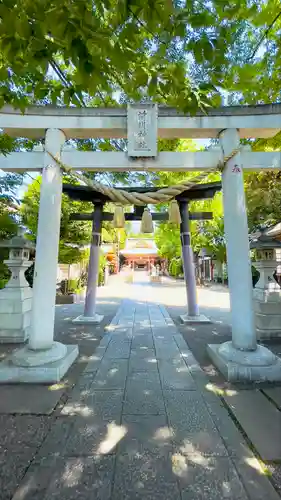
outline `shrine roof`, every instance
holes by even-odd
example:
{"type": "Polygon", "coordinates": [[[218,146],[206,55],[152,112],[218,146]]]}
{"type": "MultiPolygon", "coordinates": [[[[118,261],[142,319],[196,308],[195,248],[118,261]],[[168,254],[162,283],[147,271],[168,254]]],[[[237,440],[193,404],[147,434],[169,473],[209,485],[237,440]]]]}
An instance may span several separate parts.
{"type": "Polygon", "coordinates": [[[123,256],[130,255],[134,255],[132,256],[141,255],[139,256],[146,255],[144,256],[150,255],[155,256],[153,255],[158,255],[158,250],[153,248],[129,248],[121,250],[120,249],[120,254],[125,255],[123,256]]]}

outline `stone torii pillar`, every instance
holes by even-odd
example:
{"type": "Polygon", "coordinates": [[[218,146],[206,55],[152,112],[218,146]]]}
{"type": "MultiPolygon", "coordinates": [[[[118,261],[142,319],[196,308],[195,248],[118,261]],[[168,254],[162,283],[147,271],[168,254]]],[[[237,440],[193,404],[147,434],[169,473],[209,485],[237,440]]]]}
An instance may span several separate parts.
{"type": "MultiPolygon", "coordinates": [[[[232,324],[232,340],[219,345],[215,344],[208,345],[208,352],[214,363],[226,377],[230,381],[266,381],[281,380],[281,360],[274,355],[271,351],[261,345],[257,345],[256,332],[254,321],[252,280],[249,247],[248,226],[242,167],[239,152],[226,163],[222,176],[223,188],[224,221],[227,251],[227,258],[232,324]]],[[[237,129],[228,129],[219,134],[224,157],[230,155],[232,151],[239,148],[240,139],[237,129]]]]}
{"type": "Polygon", "coordinates": [[[98,283],[100,249],[101,241],[101,236],[103,213],[103,204],[96,202],[93,215],[92,236],[90,251],[90,256],[89,260],[87,288],[85,301],[84,314],[79,316],[73,320],[73,323],[98,324],[103,320],[104,316],[100,315],[96,313],[96,295],[98,283]]]}
{"type": "Polygon", "coordinates": [[[54,321],[59,238],[60,234],[61,200],[62,194],[62,176],[60,168],[47,152],[48,151],[55,155],[60,155],[65,138],[64,132],[57,129],[48,129],[46,133],[44,163],[40,196],[39,218],[38,222],[33,292],[33,301],[29,341],[27,346],[12,353],[11,357],[0,364],[0,382],[51,383],[59,381],[64,375],[78,355],[78,346],[72,345],[65,345],[54,341],[54,321]]]}
{"type": "Polygon", "coordinates": [[[191,239],[189,215],[188,207],[189,205],[187,201],[178,201],[181,217],[180,233],[182,250],[182,257],[188,306],[188,313],[182,316],[181,319],[184,324],[193,323],[209,323],[210,321],[206,316],[200,315],[197,297],[196,281],[194,259],[191,243],[191,239]]]}

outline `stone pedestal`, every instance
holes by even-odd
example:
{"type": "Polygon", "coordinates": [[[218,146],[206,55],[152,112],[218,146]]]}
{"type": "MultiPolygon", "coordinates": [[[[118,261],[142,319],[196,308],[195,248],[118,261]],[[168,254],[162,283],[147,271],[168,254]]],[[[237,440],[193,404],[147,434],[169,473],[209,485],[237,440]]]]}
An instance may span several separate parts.
{"type": "Polygon", "coordinates": [[[276,356],[268,349],[263,346],[258,345],[256,349],[252,351],[246,351],[240,350],[234,347],[231,341],[221,344],[209,344],[207,347],[208,353],[214,363],[229,382],[268,382],[281,381],[281,359],[276,356]]]}
{"type": "Polygon", "coordinates": [[[103,321],[104,317],[103,315],[100,315],[96,313],[92,316],[87,316],[81,315],[72,320],[72,323],[77,324],[95,324],[93,325],[99,324],[103,321]]]}
{"type": "Polygon", "coordinates": [[[66,373],[77,357],[79,353],[77,345],[64,345],[54,341],[50,349],[33,351],[27,346],[22,349],[17,350],[11,355],[1,362],[0,367],[0,383],[34,383],[51,384],[59,382],[66,373]]]}
{"type": "Polygon", "coordinates": [[[25,239],[19,235],[6,242],[1,242],[1,246],[10,248],[8,260],[4,261],[11,272],[11,277],[5,288],[0,291],[0,343],[24,343],[28,338],[30,331],[32,300],[32,290],[26,280],[24,274],[26,270],[32,263],[29,259],[29,250],[33,247],[32,243],[25,239]]]}
{"type": "Polygon", "coordinates": [[[260,277],[254,289],[253,293],[255,320],[257,335],[258,339],[265,339],[277,337],[281,337],[281,291],[279,286],[273,276],[277,266],[277,263],[275,259],[275,253],[273,249],[266,250],[260,250],[256,253],[259,259],[255,264],[256,269],[260,272],[260,277]]]}
{"type": "Polygon", "coordinates": [[[196,316],[190,316],[187,314],[183,315],[181,315],[180,318],[182,323],[187,325],[190,324],[204,324],[211,323],[211,320],[206,316],[202,314],[200,314],[196,316]]]}

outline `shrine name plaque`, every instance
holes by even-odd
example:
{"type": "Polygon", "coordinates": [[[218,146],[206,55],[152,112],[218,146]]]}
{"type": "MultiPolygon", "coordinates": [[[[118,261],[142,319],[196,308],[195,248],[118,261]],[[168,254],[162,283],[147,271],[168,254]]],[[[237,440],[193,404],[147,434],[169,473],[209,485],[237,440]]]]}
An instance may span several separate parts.
{"type": "Polygon", "coordinates": [[[137,104],[135,105],[128,105],[127,112],[127,125],[128,147],[128,156],[133,157],[157,157],[157,135],[158,131],[157,116],[157,104],[137,104]]]}

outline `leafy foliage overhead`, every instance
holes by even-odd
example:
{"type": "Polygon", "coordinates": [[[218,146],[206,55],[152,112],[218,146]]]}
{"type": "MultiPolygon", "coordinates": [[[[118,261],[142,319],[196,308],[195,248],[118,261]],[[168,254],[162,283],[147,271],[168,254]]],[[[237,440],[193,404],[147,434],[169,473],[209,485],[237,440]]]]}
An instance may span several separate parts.
{"type": "Polygon", "coordinates": [[[276,84],[279,80],[281,43],[279,34],[281,19],[280,4],[278,0],[266,0],[259,2],[252,0],[211,0],[207,2],[196,0],[104,0],[72,2],[68,0],[2,0],[0,7],[0,49],[1,59],[0,82],[0,106],[7,102],[22,108],[30,102],[53,103],[81,105],[91,103],[96,106],[95,98],[102,96],[106,105],[115,101],[115,91],[122,92],[130,99],[150,98],[192,112],[211,103],[219,104],[218,86],[243,91],[248,84],[252,84],[257,98],[262,91],[268,91],[269,99],[277,98],[276,84]]]}

